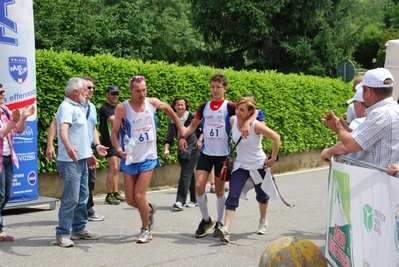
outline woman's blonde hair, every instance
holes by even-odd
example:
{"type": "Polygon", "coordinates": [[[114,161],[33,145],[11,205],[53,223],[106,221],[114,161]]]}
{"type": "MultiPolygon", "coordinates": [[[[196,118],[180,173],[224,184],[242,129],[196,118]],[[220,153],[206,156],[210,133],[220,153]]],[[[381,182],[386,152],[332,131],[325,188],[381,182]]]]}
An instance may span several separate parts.
{"type": "Polygon", "coordinates": [[[252,98],[250,97],[243,97],[241,98],[240,98],[238,102],[236,104],[237,108],[240,105],[245,104],[247,106],[248,110],[251,114],[251,116],[254,112],[256,108],[254,104],[254,102],[252,98]]]}

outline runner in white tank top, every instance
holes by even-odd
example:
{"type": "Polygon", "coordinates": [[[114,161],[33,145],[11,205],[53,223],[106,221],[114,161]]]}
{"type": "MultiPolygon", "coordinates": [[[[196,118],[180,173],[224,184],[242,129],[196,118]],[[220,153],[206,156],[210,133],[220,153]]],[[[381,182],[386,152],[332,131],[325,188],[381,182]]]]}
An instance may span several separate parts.
{"type": "MultiPolygon", "coordinates": [[[[203,146],[197,163],[196,174],[196,187],[197,201],[202,215],[202,219],[195,233],[196,237],[204,237],[209,229],[213,227],[213,222],[208,213],[207,200],[205,192],[207,181],[212,168],[214,167],[215,176],[215,180],[217,216],[216,224],[213,235],[220,236],[219,226],[223,226],[222,222],[223,218],[226,198],[225,193],[225,182],[219,178],[222,167],[222,163],[230,152],[229,143],[230,140],[229,135],[230,131],[229,118],[235,114],[235,103],[225,100],[224,95],[227,89],[228,82],[226,76],[220,73],[215,73],[210,80],[210,88],[212,97],[212,101],[202,103],[198,109],[195,117],[187,129],[189,134],[193,132],[202,121],[204,135],[203,146]]],[[[182,138],[179,141],[179,148],[185,152],[187,145],[186,139],[182,138]]],[[[247,136],[249,131],[249,121],[244,128],[247,136]]],[[[257,118],[255,113],[252,119],[257,118]]]]}
{"type": "MultiPolygon", "coordinates": [[[[255,181],[255,177],[260,177],[260,182],[254,182],[255,186],[256,198],[259,204],[264,206],[260,208],[261,214],[260,223],[257,234],[265,234],[267,229],[266,214],[269,196],[261,189],[262,179],[265,175],[265,169],[271,167],[276,160],[280,142],[280,138],[278,134],[260,122],[253,120],[251,124],[249,134],[246,139],[242,138],[236,147],[237,156],[234,165],[232,176],[230,182],[230,189],[228,197],[226,201],[225,226],[220,226],[219,230],[221,234],[220,239],[224,242],[229,242],[230,238],[230,234],[229,230],[231,226],[235,213],[236,208],[239,206],[239,199],[242,191],[249,177],[255,181]],[[273,142],[272,154],[270,160],[267,160],[262,148],[262,136],[271,139],[273,142]],[[259,229],[262,225],[262,233],[259,229]]],[[[244,122],[256,112],[256,108],[253,101],[248,98],[244,97],[237,102],[236,115],[229,120],[232,126],[233,140],[237,143],[241,134],[241,130],[244,122]]]]}
{"type": "Polygon", "coordinates": [[[132,98],[118,105],[115,110],[114,121],[111,136],[111,141],[113,146],[121,158],[121,169],[124,173],[124,181],[126,203],[138,209],[142,220],[141,233],[136,243],[149,243],[152,239],[152,235],[151,231],[154,221],[154,214],[156,211],[156,205],[152,203],[148,203],[146,197],[146,191],[151,179],[154,167],[161,166],[157,156],[156,143],[156,128],[155,111],[159,109],[163,110],[175,123],[179,131],[183,135],[187,135],[187,130],[180,122],[176,114],[170,106],[156,98],[146,98],[147,87],[144,76],[133,76],[130,81],[130,90],[132,98]],[[133,163],[126,165],[126,154],[123,141],[125,134],[129,137],[136,137],[136,145],[134,148],[133,163]],[[124,125],[125,132],[120,127],[124,125]]]}

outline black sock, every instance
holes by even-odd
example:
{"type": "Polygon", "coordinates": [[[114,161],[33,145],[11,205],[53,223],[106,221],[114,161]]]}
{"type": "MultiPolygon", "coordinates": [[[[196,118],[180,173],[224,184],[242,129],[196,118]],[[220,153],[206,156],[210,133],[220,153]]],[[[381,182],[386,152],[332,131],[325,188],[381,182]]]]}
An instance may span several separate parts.
{"type": "Polygon", "coordinates": [[[115,196],[119,195],[119,192],[115,192],[113,193],[114,195],[115,196]]]}

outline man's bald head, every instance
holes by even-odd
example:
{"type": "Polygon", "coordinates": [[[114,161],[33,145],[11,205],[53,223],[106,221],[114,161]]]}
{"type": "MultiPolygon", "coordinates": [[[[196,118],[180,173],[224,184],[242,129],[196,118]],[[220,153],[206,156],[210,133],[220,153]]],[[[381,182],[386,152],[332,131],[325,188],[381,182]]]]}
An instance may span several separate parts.
{"type": "Polygon", "coordinates": [[[354,80],[352,89],[355,94],[356,90],[357,89],[355,89],[357,85],[363,81],[363,76],[358,76],[360,77],[356,77],[354,80]]]}

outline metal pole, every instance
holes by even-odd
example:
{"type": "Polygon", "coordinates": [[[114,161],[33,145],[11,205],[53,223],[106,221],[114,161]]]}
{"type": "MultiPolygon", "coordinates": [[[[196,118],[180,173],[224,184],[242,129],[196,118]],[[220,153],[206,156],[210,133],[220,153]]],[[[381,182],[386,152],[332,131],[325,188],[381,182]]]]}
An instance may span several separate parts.
{"type": "MultiPolygon", "coordinates": [[[[336,155],[335,158],[338,158],[347,162],[349,162],[353,163],[358,166],[367,168],[371,169],[375,169],[385,173],[387,172],[387,168],[386,168],[379,166],[366,162],[355,159],[344,155],[336,155]]],[[[399,178],[399,173],[398,173],[393,177],[398,178],[399,178]]]]}

